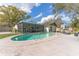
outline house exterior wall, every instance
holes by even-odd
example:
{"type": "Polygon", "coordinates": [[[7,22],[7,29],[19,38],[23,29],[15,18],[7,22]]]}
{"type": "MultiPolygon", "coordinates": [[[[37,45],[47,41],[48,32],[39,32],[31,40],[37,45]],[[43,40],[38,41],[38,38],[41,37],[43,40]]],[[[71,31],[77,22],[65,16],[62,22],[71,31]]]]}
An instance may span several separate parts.
{"type": "Polygon", "coordinates": [[[0,28],[0,32],[7,32],[11,31],[11,28],[5,25],[6,26],[2,26],[1,24],[0,28]]]}
{"type": "Polygon", "coordinates": [[[44,27],[44,32],[56,32],[56,26],[52,25],[53,26],[44,27]]]}
{"type": "Polygon", "coordinates": [[[23,24],[21,23],[16,25],[18,26],[18,32],[23,32],[23,24]]]}
{"type": "Polygon", "coordinates": [[[54,26],[52,25],[50,29],[50,31],[55,32],[56,32],[56,26],[54,26]]]}

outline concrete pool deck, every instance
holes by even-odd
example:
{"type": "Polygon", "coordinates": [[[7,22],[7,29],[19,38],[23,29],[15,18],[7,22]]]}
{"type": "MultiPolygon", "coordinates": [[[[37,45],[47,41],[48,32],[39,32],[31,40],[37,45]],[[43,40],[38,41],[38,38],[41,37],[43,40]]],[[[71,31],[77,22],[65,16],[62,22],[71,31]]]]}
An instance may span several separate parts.
{"type": "Polygon", "coordinates": [[[21,41],[13,41],[12,42],[11,37],[3,38],[5,39],[0,40],[0,55],[5,56],[79,56],[79,39],[78,41],[79,37],[75,37],[74,35],[69,35],[58,33],[54,33],[56,34],[51,36],[47,38],[45,38],[40,40],[39,38],[39,40],[35,40],[21,41]]]}
{"type": "Polygon", "coordinates": [[[11,32],[0,32],[0,34],[9,34],[13,32],[11,32]]]}

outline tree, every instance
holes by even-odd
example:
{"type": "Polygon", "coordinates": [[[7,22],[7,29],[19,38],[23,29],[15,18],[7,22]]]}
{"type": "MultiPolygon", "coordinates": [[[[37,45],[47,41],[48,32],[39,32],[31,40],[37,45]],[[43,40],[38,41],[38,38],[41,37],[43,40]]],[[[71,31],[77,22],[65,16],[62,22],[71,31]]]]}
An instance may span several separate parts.
{"type": "Polygon", "coordinates": [[[0,25],[6,25],[10,27],[11,28],[13,28],[16,24],[20,22],[21,20],[30,18],[30,17],[26,12],[22,10],[17,8],[14,6],[8,5],[10,6],[0,6],[0,25]]]}
{"type": "Polygon", "coordinates": [[[75,31],[79,31],[79,19],[75,17],[75,19],[71,21],[71,26],[74,30],[75,31]]]}
{"type": "Polygon", "coordinates": [[[51,25],[51,24],[55,21],[51,19],[53,18],[50,18],[42,24],[46,27],[50,27],[51,25]]]}
{"type": "MultiPolygon", "coordinates": [[[[60,10],[63,10],[69,14],[71,13],[72,15],[71,16],[73,17],[71,18],[71,23],[70,23],[70,26],[75,30],[78,30],[79,29],[79,19],[77,17],[79,16],[79,3],[57,3],[53,5],[55,6],[55,9],[56,11],[55,11],[55,17],[54,18],[60,13],[60,10]],[[73,20],[73,19],[75,19],[73,20]],[[73,14],[72,13],[73,13],[73,14]]],[[[70,17],[70,16],[69,16],[70,17]]]]}
{"type": "Polygon", "coordinates": [[[58,17],[55,21],[56,27],[61,28],[61,24],[63,24],[63,23],[61,19],[61,17],[58,17]]]}
{"type": "MultiPolygon", "coordinates": [[[[56,3],[54,4],[55,10],[55,17],[59,14],[61,10],[66,11],[68,13],[70,13],[79,14],[79,4],[77,3],[56,3]]],[[[74,18],[76,15],[73,16],[73,17],[74,18]]]]}

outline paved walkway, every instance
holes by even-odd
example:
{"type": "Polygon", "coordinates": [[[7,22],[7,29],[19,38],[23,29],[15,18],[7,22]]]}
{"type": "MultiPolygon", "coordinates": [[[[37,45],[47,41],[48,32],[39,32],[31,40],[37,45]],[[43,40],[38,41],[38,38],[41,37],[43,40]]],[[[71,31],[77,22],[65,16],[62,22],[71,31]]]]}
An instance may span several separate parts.
{"type": "Polygon", "coordinates": [[[12,37],[10,37],[2,40],[0,40],[0,55],[11,56],[25,56],[23,55],[30,56],[77,56],[78,55],[79,57],[79,39],[78,41],[79,37],[75,37],[72,35],[67,35],[58,33],[54,35],[48,38],[47,38],[40,40],[41,39],[37,40],[21,41],[20,42],[16,41],[16,42],[11,40],[10,38],[12,37]]]}
{"type": "Polygon", "coordinates": [[[0,34],[10,34],[12,32],[0,32],[0,34]]]}

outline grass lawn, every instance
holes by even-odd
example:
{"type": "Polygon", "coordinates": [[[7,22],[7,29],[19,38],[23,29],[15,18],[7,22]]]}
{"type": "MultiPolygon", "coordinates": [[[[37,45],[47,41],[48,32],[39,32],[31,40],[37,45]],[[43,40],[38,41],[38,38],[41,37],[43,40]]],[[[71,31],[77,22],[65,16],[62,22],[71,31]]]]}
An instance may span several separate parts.
{"type": "Polygon", "coordinates": [[[4,38],[15,35],[16,34],[0,34],[0,39],[4,38]]]}

